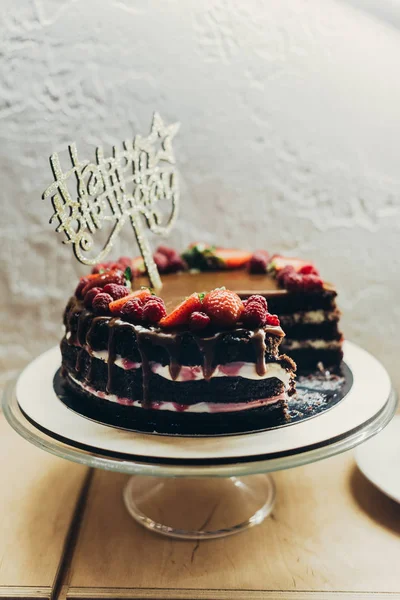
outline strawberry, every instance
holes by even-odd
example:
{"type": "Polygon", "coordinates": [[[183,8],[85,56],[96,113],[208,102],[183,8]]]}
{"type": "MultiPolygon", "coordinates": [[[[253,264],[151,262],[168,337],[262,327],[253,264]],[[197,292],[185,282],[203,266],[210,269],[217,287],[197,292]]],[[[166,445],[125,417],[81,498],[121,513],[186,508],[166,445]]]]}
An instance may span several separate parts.
{"type": "Polygon", "coordinates": [[[213,324],[221,326],[232,326],[238,321],[243,311],[244,307],[242,300],[235,292],[221,288],[218,288],[206,294],[203,303],[203,310],[210,318],[213,324]]]}
{"type": "Polygon", "coordinates": [[[125,304],[129,301],[133,299],[138,299],[144,301],[148,297],[153,296],[148,288],[144,288],[131,293],[126,296],[116,300],[110,303],[109,308],[112,314],[122,314],[122,309],[125,304]]]}
{"type": "Polygon", "coordinates": [[[91,278],[85,287],[83,288],[82,293],[83,297],[92,287],[99,287],[103,288],[106,284],[110,283],[114,283],[119,285],[123,285],[125,281],[124,274],[120,271],[114,270],[116,271],[109,271],[101,274],[97,274],[95,277],[91,278]]]}
{"type": "Polygon", "coordinates": [[[159,326],[167,328],[183,325],[187,323],[192,313],[202,310],[202,305],[199,294],[194,293],[182,302],[170,313],[159,321],[159,326]]]}
{"type": "Polygon", "coordinates": [[[294,258],[286,257],[279,255],[273,255],[268,265],[268,270],[277,273],[285,267],[292,266],[296,272],[298,272],[305,267],[313,267],[314,271],[316,271],[315,267],[311,263],[298,258],[294,258]]]}
{"type": "Polygon", "coordinates": [[[222,267],[229,270],[232,269],[242,268],[248,263],[252,256],[251,252],[235,249],[216,248],[214,253],[216,257],[219,261],[222,267]]]}
{"type": "Polygon", "coordinates": [[[190,246],[181,256],[190,268],[203,271],[212,270],[235,269],[243,267],[248,263],[253,253],[237,249],[230,249],[212,246],[201,243],[197,243],[190,246]]]}

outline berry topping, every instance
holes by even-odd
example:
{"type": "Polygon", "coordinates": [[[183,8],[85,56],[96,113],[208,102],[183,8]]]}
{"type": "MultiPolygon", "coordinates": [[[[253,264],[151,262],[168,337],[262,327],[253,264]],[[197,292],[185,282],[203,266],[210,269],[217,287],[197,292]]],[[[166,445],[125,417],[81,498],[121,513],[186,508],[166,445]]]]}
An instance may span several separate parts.
{"type": "Polygon", "coordinates": [[[277,273],[287,266],[292,266],[296,272],[300,272],[303,267],[314,267],[310,263],[298,258],[285,257],[278,255],[273,255],[268,265],[268,270],[277,273]]]}
{"type": "Polygon", "coordinates": [[[77,287],[76,286],[75,295],[78,298],[82,298],[82,291],[89,281],[90,280],[86,277],[81,277],[77,287]]]}
{"type": "Polygon", "coordinates": [[[163,327],[167,328],[172,327],[183,325],[187,323],[191,314],[194,312],[201,311],[202,305],[199,295],[200,294],[194,293],[177,306],[173,311],[166,316],[162,318],[159,324],[163,327]]]}
{"type": "Polygon", "coordinates": [[[109,311],[109,305],[113,300],[111,296],[107,293],[101,292],[96,295],[94,299],[92,304],[94,312],[98,314],[107,314],[109,311]]]}
{"type": "Polygon", "coordinates": [[[131,262],[131,258],[127,257],[121,257],[116,261],[109,261],[95,265],[92,270],[92,274],[100,274],[105,271],[117,269],[123,271],[129,266],[130,268],[131,262]]]}
{"type": "Polygon", "coordinates": [[[238,321],[244,308],[242,300],[235,292],[220,288],[218,288],[206,294],[203,303],[203,310],[210,318],[213,324],[221,326],[232,326],[238,321]]]}
{"type": "Polygon", "coordinates": [[[302,275],[298,273],[292,272],[293,273],[288,273],[283,281],[283,284],[286,289],[290,291],[304,293],[309,293],[323,289],[323,280],[319,276],[311,274],[302,275]]]}
{"type": "Polygon", "coordinates": [[[165,305],[161,298],[157,298],[157,300],[154,298],[146,301],[143,308],[143,320],[151,324],[155,324],[159,322],[167,314],[166,310],[165,305]]]}
{"type": "Polygon", "coordinates": [[[285,280],[288,275],[294,274],[296,273],[295,269],[292,265],[288,265],[283,268],[277,272],[276,277],[277,280],[279,284],[285,287],[285,280]]]}
{"type": "Polygon", "coordinates": [[[131,293],[126,296],[122,298],[112,301],[109,308],[112,314],[118,315],[123,313],[122,309],[127,302],[135,298],[141,300],[142,302],[148,297],[152,297],[151,291],[147,288],[144,288],[131,293]]]}
{"type": "Polygon", "coordinates": [[[167,256],[166,255],[159,252],[156,252],[153,256],[154,261],[160,273],[162,274],[167,272],[169,264],[169,260],[167,256]]]}
{"type": "Polygon", "coordinates": [[[203,312],[196,311],[191,314],[189,318],[189,324],[190,328],[194,331],[199,331],[204,329],[210,324],[211,320],[209,316],[203,312]]]}
{"type": "Polygon", "coordinates": [[[261,303],[256,301],[252,302],[248,301],[243,312],[242,317],[242,321],[245,326],[251,328],[261,327],[265,324],[268,313],[265,307],[261,303]]]}
{"type": "Polygon", "coordinates": [[[170,247],[163,245],[159,245],[155,253],[159,253],[164,255],[169,261],[175,258],[176,258],[177,254],[176,250],[170,247]]]}
{"type": "Polygon", "coordinates": [[[277,315],[268,313],[266,317],[266,323],[267,325],[276,326],[280,326],[280,321],[277,315]]]}
{"type": "Polygon", "coordinates": [[[89,281],[85,287],[82,291],[82,294],[85,295],[91,288],[95,287],[99,287],[103,288],[106,284],[111,283],[115,283],[122,286],[125,282],[124,272],[117,270],[114,271],[109,271],[96,275],[92,278],[89,281]]]}
{"type": "Polygon", "coordinates": [[[269,253],[264,250],[259,250],[254,252],[249,261],[248,266],[249,272],[255,274],[266,274],[268,269],[268,264],[270,257],[269,253]]]}
{"type": "Polygon", "coordinates": [[[128,300],[123,306],[120,311],[123,316],[129,317],[129,321],[130,320],[137,322],[143,322],[143,302],[138,298],[134,298],[128,300]]]}
{"type": "Polygon", "coordinates": [[[97,295],[103,291],[102,288],[96,287],[92,288],[85,294],[84,299],[84,306],[87,308],[93,307],[92,306],[93,301],[96,296],[97,295]]]}
{"type": "Polygon", "coordinates": [[[265,310],[266,313],[268,311],[268,307],[267,300],[263,296],[255,294],[256,295],[252,295],[244,302],[245,306],[252,303],[257,303],[261,305],[265,310]]]}
{"type": "Polygon", "coordinates": [[[298,270],[299,275],[300,274],[308,275],[310,274],[315,275],[319,275],[319,273],[315,266],[312,264],[307,264],[303,266],[298,270]]]}
{"type": "Polygon", "coordinates": [[[173,273],[187,269],[187,266],[184,260],[177,254],[176,256],[171,259],[168,265],[168,273],[173,273]]]}
{"type": "Polygon", "coordinates": [[[203,271],[211,270],[234,269],[244,267],[250,259],[252,254],[246,251],[235,249],[229,249],[207,245],[202,243],[197,243],[191,245],[182,255],[182,257],[191,269],[197,269],[203,271]]]}
{"type": "Polygon", "coordinates": [[[126,286],[120,285],[113,283],[109,283],[104,286],[103,291],[111,296],[113,300],[117,300],[126,296],[130,293],[128,288],[126,286]]]}

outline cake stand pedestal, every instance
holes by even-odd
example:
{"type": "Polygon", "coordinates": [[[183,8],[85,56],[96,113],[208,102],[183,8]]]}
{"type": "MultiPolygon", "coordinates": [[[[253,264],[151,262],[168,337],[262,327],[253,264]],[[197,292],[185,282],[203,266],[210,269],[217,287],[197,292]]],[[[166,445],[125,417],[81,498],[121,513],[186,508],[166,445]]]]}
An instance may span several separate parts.
{"type": "Polygon", "coordinates": [[[178,437],[136,433],[100,424],[71,411],[60,401],[53,388],[53,377],[60,364],[59,348],[53,348],[33,361],[6,390],[3,402],[4,413],[11,426],[28,441],[58,456],[93,467],[132,474],[124,490],[124,500],[129,513],[142,525],[155,532],[177,538],[192,539],[216,538],[239,532],[260,523],[271,513],[275,498],[275,487],[270,472],[293,467],[329,457],[354,447],[376,434],[388,424],[396,410],[396,397],[387,372],[375,358],[354,344],[345,342],[345,361],[353,376],[353,385],[342,400],[318,416],[262,432],[228,436],[200,437],[178,437]]]}

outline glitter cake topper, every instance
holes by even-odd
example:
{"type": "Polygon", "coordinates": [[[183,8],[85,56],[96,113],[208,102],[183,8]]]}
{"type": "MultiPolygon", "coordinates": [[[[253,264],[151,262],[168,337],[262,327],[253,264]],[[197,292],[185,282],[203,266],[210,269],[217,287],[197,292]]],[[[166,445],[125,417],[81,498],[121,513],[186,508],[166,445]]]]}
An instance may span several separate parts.
{"type": "Polygon", "coordinates": [[[111,157],[105,158],[101,147],[96,148],[96,162],[82,161],[78,158],[76,144],[68,146],[72,167],[64,173],[57,153],[49,158],[55,181],[43,192],[43,199],[50,197],[55,212],[49,221],[58,220],[57,232],[64,232],[67,239],[63,242],[72,244],[76,258],[84,264],[91,265],[102,262],[109,252],[126,221],[130,220],[152,287],[159,290],[162,285],[158,271],[153,259],[151,249],[145,234],[144,219],[151,232],[164,235],[170,231],[177,217],[179,202],[179,183],[171,141],[179,129],[179,123],[166,126],[158,113],[154,113],[150,135],[146,137],[136,135],[133,141],[124,141],[121,150],[114,146],[111,157]],[[104,248],[95,256],[88,255],[94,244],[94,235],[97,229],[102,229],[103,222],[112,223],[112,229],[104,248]],[[77,196],[73,197],[69,192],[67,183],[72,174],[77,180],[77,196]],[[166,218],[160,210],[160,203],[165,204],[168,199],[171,210],[166,218]]]}

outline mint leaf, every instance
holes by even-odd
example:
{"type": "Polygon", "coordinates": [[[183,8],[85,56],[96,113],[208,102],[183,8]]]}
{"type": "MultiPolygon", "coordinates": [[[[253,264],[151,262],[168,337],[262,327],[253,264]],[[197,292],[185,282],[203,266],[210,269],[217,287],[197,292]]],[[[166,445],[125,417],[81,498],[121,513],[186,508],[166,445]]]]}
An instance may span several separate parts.
{"type": "Polygon", "coordinates": [[[124,272],[124,276],[128,281],[132,281],[132,272],[131,267],[127,266],[124,272]]]}

